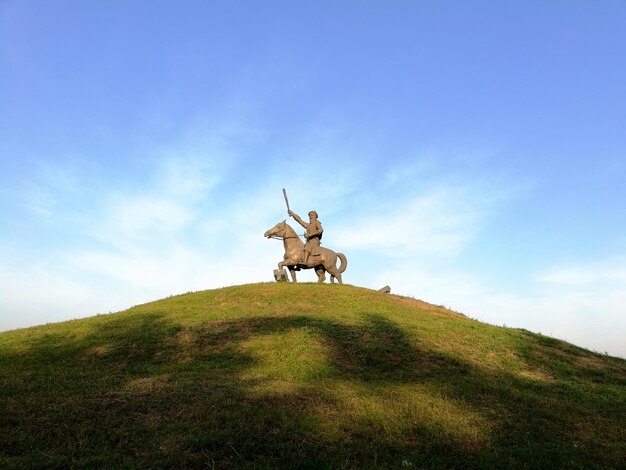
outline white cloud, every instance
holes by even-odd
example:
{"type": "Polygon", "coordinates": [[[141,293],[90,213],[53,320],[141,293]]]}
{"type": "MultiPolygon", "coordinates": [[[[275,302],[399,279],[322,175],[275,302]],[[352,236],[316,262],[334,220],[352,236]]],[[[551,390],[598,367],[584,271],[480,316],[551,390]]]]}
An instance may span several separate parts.
{"type": "MultiPolygon", "coordinates": [[[[393,165],[378,174],[370,175],[370,180],[361,184],[361,190],[353,199],[352,212],[344,217],[344,227],[336,230],[336,243],[344,249],[365,250],[391,257],[421,256],[436,257],[453,257],[461,252],[470,240],[475,239],[488,220],[506,203],[529,189],[528,185],[513,181],[504,175],[484,172],[476,176],[458,169],[449,163],[474,159],[458,152],[448,157],[438,151],[421,152],[399,165],[393,165]]],[[[469,165],[465,163],[460,167],[464,168],[469,165]]]]}
{"type": "Polygon", "coordinates": [[[227,149],[227,139],[222,136],[213,137],[195,130],[175,144],[163,149],[154,149],[147,152],[147,168],[142,179],[130,188],[124,180],[94,181],[92,174],[102,175],[103,171],[89,171],[88,164],[74,161],[56,165],[44,162],[35,163],[35,170],[25,181],[17,182],[14,195],[47,226],[41,229],[41,237],[46,244],[39,249],[36,258],[28,253],[12,252],[10,240],[4,242],[0,261],[4,266],[0,273],[0,329],[14,328],[125,308],[131,305],[186,291],[228,285],[236,282],[235,271],[227,266],[223,250],[207,250],[206,254],[201,243],[185,244],[186,238],[196,227],[203,202],[223,179],[233,158],[227,149]]]}
{"type": "Polygon", "coordinates": [[[423,254],[434,255],[449,255],[457,253],[475,234],[479,230],[489,206],[481,197],[476,197],[469,188],[432,188],[428,193],[415,196],[408,194],[394,203],[386,201],[382,204],[364,207],[355,220],[348,221],[345,228],[337,231],[335,238],[339,246],[346,248],[375,250],[389,256],[402,256],[423,254]]]}
{"type": "Polygon", "coordinates": [[[422,153],[416,158],[412,158],[410,163],[402,165],[397,165],[390,168],[382,177],[384,185],[390,187],[406,184],[407,179],[420,180],[428,177],[430,173],[436,171],[440,157],[438,154],[432,151],[428,153],[422,153]]]}
{"type": "Polygon", "coordinates": [[[187,135],[183,140],[175,145],[156,152],[157,162],[154,173],[150,175],[155,184],[155,191],[175,198],[196,201],[206,197],[225,177],[238,158],[225,136],[217,135],[213,132],[198,128],[187,135]]]}
{"type": "Polygon", "coordinates": [[[23,186],[20,192],[21,205],[29,212],[36,216],[44,218],[48,218],[52,215],[57,202],[52,193],[48,191],[43,187],[31,183],[23,186]]]}
{"type": "Polygon", "coordinates": [[[212,168],[211,164],[205,160],[198,158],[194,158],[182,162],[178,160],[172,159],[164,161],[160,170],[161,174],[157,176],[160,185],[166,193],[175,197],[183,197],[200,198],[207,194],[209,190],[217,184],[221,178],[221,174],[217,168],[212,168]]]}
{"type": "Polygon", "coordinates": [[[615,283],[626,285],[626,261],[620,261],[612,260],[601,264],[596,263],[584,266],[575,266],[555,268],[540,274],[537,278],[538,282],[552,285],[553,286],[587,286],[600,283],[605,285],[615,283]]]}
{"type": "Polygon", "coordinates": [[[33,167],[33,174],[28,179],[18,179],[12,183],[16,184],[12,190],[12,197],[26,210],[37,217],[47,220],[54,216],[63,209],[61,203],[67,196],[75,196],[85,187],[89,184],[82,180],[77,171],[61,165],[55,165],[45,160],[39,160],[31,163],[33,167]]]}
{"type": "Polygon", "coordinates": [[[113,198],[107,205],[101,217],[101,221],[95,225],[96,230],[91,232],[100,238],[104,235],[111,241],[119,239],[143,239],[150,236],[154,237],[162,234],[175,233],[185,228],[195,217],[193,209],[172,199],[156,196],[143,195],[136,197],[132,197],[119,195],[113,198]]]}

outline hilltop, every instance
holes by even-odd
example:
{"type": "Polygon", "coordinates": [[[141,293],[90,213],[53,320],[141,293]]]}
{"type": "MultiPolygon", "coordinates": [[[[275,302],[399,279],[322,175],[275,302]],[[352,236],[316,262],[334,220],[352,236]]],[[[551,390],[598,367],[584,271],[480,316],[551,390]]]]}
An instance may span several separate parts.
{"type": "Polygon", "coordinates": [[[238,286],[181,295],[134,307],[119,313],[7,332],[0,334],[0,468],[53,467],[279,467],[320,468],[330,467],[477,468],[616,468],[623,465],[626,452],[626,362],[527,331],[488,325],[424,302],[345,285],[270,283],[238,286]]]}

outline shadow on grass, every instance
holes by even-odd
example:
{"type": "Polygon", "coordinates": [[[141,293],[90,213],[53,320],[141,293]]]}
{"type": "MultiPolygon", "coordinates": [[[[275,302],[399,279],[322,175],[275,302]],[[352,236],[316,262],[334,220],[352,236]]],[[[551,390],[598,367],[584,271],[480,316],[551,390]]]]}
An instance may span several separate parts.
{"type": "MultiPolygon", "coordinates": [[[[597,368],[575,368],[579,382],[529,380],[513,373],[476,367],[466,360],[425,349],[402,329],[385,318],[364,312],[362,324],[352,325],[304,316],[265,317],[213,322],[185,329],[156,313],[107,318],[87,334],[74,339],[52,334],[39,337],[25,353],[0,353],[0,433],[0,465],[11,467],[123,466],[134,467],[239,467],[243,466],[307,468],[384,466],[448,467],[532,467],[585,468],[618,466],[622,455],[623,416],[616,415],[611,397],[623,390],[624,380],[612,373],[598,374],[597,368]],[[306,330],[321,341],[326,355],[325,373],[318,379],[285,381],[278,377],[246,378],[248,372],[263,366],[260,359],[243,345],[256,338],[306,330]],[[410,410],[421,405],[400,403],[414,388],[437,409],[424,415],[410,410]],[[264,393],[257,393],[256,385],[269,381],[264,393]],[[595,397],[588,396],[594,385],[600,393],[595,397]]],[[[535,347],[520,348],[519,354],[535,367],[568,371],[567,361],[557,365],[541,347],[560,348],[560,343],[545,345],[530,336],[535,347]]]]}

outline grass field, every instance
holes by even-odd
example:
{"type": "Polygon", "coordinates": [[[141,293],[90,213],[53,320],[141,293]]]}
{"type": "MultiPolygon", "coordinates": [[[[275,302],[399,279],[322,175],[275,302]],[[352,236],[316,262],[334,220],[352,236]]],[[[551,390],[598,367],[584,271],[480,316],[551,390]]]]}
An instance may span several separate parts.
{"type": "Polygon", "coordinates": [[[345,285],[272,283],[247,285],[180,295],[108,315],[0,333],[0,468],[63,468],[72,467],[143,468],[176,467],[237,468],[241,467],[324,468],[360,467],[435,468],[624,468],[626,461],[626,361],[581,349],[565,342],[521,330],[491,326],[423,302],[345,285]]]}

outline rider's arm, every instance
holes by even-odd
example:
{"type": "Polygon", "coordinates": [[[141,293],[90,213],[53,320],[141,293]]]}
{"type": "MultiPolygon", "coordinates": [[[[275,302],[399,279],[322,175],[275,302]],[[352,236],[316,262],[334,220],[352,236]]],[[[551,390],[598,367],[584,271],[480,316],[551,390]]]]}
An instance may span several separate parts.
{"type": "Polygon", "coordinates": [[[308,226],[309,224],[303,221],[297,214],[292,211],[289,211],[289,215],[290,215],[302,226],[306,229],[308,229],[308,226]]]}

